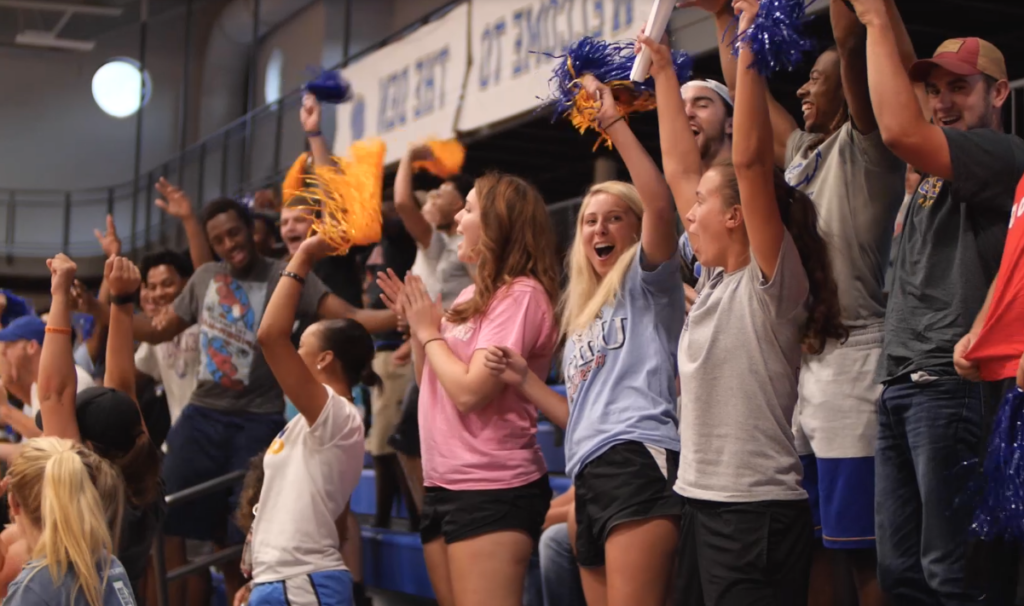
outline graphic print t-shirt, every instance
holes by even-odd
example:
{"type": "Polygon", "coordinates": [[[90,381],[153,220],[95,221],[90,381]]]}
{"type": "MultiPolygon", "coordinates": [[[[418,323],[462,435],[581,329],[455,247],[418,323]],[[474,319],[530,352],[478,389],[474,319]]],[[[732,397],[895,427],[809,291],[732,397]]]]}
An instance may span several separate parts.
{"type": "Polygon", "coordinates": [[[152,377],[163,385],[167,398],[171,424],[174,424],[191,398],[196,386],[199,363],[199,348],[200,332],[198,326],[192,326],[170,341],[158,344],[142,343],[136,351],[135,358],[136,368],[141,372],[152,377]]]}
{"type": "MultiPolygon", "coordinates": [[[[264,359],[255,337],[266,305],[286,266],[286,262],[258,257],[247,275],[233,275],[226,262],[206,263],[195,272],[174,304],[174,312],[189,324],[198,323],[200,359],[197,385],[190,402],[214,409],[236,412],[279,413],[284,411],[283,392],[264,359]]],[[[309,273],[296,312],[300,325],[315,318],[319,302],[329,292],[318,277],[309,273]]]]}
{"type": "Polygon", "coordinates": [[[950,181],[931,175],[925,176],[908,207],[892,268],[893,276],[885,320],[885,339],[876,379],[885,381],[914,372],[934,368],[952,368],[953,351],[957,342],[967,333],[982,307],[990,285],[999,268],[1016,187],[1024,171],[1024,141],[1015,136],[984,128],[967,131],[943,129],[947,140],[954,178],[950,181]]]}
{"type": "Polygon", "coordinates": [[[1009,227],[999,272],[988,314],[980,334],[967,354],[967,358],[978,363],[984,381],[996,381],[1015,376],[1024,350],[1024,178],[1018,185],[1010,218],[1009,227]]]}
{"type": "Polygon", "coordinates": [[[572,477],[588,463],[616,444],[633,441],[674,451],[680,450],[676,411],[676,357],[678,342],[685,318],[685,300],[678,253],[652,271],[645,271],[641,264],[642,250],[638,247],[632,266],[626,274],[618,296],[612,304],[607,305],[587,330],[570,336],[565,347],[563,367],[570,410],[565,442],[568,475],[572,477]]]}

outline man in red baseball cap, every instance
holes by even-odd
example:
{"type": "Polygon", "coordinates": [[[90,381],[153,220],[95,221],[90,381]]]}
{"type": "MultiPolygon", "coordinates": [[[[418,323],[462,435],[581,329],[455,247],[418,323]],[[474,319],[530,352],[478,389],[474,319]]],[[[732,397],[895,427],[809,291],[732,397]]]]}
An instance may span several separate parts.
{"type": "Polygon", "coordinates": [[[867,53],[870,96],[883,141],[900,158],[925,175],[907,208],[903,232],[896,246],[885,323],[883,353],[876,377],[885,386],[879,401],[879,427],[876,454],[876,530],[880,586],[894,604],[962,604],[981,602],[995,587],[976,587],[967,577],[967,551],[971,510],[962,502],[972,475],[961,464],[977,457],[985,440],[982,386],[959,376],[953,362],[954,349],[985,303],[986,294],[999,268],[1016,185],[1024,171],[1024,141],[1002,131],[1001,110],[1010,93],[1004,57],[991,43],[973,37],[945,41],[930,59],[916,62],[907,73],[900,61],[891,19],[882,0],[853,0],[857,15],[867,28],[867,53]],[[923,87],[925,116],[914,88],[923,87]]]}

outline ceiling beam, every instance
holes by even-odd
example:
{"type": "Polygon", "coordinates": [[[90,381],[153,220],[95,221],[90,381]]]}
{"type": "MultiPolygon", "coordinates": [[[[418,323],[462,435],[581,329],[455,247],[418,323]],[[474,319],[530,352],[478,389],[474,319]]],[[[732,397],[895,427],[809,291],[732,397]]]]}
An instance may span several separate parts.
{"type": "Polygon", "coordinates": [[[120,17],[123,13],[123,8],[90,6],[78,4],[45,2],[37,0],[0,0],[0,8],[6,8],[58,12],[69,12],[86,15],[110,17],[120,17]]]}

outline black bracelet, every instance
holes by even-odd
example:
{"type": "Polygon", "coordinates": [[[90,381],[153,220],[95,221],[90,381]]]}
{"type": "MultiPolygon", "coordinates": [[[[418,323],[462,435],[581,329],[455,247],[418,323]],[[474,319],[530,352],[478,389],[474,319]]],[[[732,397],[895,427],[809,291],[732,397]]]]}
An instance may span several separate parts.
{"type": "Polygon", "coordinates": [[[287,270],[283,270],[280,272],[280,276],[294,279],[296,281],[301,285],[305,285],[305,278],[296,273],[287,270]]]}
{"type": "Polygon", "coordinates": [[[308,138],[312,138],[321,137],[322,135],[322,131],[318,130],[317,131],[307,132],[305,133],[307,137],[308,138]]]}
{"type": "Polygon", "coordinates": [[[444,337],[435,337],[430,339],[429,339],[422,344],[422,347],[425,348],[427,344],[437,341],[444,341],[444,337]]]}
{"type": "Polygon", "coordinates": [[[606,131],[612,126],[618,122],[625,119],[625,115],[619,115],[617,118],[610,122],[607,126],[603,126],[599,124],[600,130],[606,131]]]}
{"type": "Polygon", "coordinates": [[[113,305],[119,306],[123,305],[134,304],[135,300],[135,293],[129,293],[131,294],[110,295],[110,303],[113,305]]]}

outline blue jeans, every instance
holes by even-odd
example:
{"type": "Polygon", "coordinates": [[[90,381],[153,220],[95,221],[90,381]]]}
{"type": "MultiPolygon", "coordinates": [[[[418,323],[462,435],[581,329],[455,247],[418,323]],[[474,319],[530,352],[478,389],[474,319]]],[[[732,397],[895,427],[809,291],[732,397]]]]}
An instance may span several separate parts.
{"type": "Polygon", "coordinates": [[[907,606],[940,604],[944,606],[978,604],[984,594],[968,586],[966,575],[968,533],[972,511],[966,493],[977,466],[966,463],[978,456],[982,431],[983,407],[981,386],[955,377],[940,377],[929,383],[895,382],[886,386],[879,401],[879,426],[876,457],[876,496],[875,507],[879,581],[883,590],[896,605],[907,606]]]}
{"type": "Polygon", "coordinates": [[[579,571],[569,538],[567,523],[562,523],[551,526],[543,532],[539,542],[539,554],[544,606],[585,606],[586,602],[583,592],[579,571]]]}

